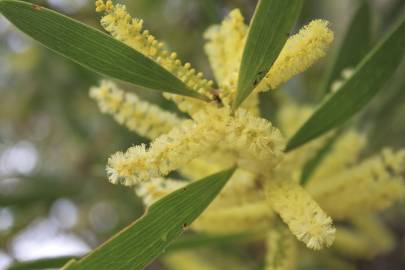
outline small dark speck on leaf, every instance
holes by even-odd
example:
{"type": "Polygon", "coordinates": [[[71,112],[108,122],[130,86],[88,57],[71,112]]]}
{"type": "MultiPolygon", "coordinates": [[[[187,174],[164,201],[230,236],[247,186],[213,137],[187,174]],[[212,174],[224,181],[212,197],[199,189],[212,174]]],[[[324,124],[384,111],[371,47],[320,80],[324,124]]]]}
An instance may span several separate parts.
{"type": "Polygon", "coordinates": [[[32,6],[34,10],[39,11],[43,10],[42,9],[42,7],[38,5],[34,4],[32,6]]]}
{"type": "Polygon", "coordinates": [[[184,230],[187,229],[188,225],[189,224],[185,223],[182,225],[182,229],[184,230]]]}

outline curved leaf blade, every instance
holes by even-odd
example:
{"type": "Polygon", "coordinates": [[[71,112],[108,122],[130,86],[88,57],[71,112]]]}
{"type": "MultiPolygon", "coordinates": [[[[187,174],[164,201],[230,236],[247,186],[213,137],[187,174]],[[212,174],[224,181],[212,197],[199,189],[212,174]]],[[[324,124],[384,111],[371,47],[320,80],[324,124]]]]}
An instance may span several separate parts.
{"type": "Polygon", "coordinates": [[[234,110],[247,98],[257,84],[261,81],[276,59],[285,43],[292,28],[298,18],[303,2],[302,0],[291,0],[287,1],[273,0],[259,0],[251,22],[244,50],[239,74],[237,94],[233,106],[234,110]]]}
{"type": "Polygon", "coordinates": [[[363,1],[357,9],[347,28],[345,35],[338,50],[335,55],[333,60],[326,73],[320,88],[320,93],[323,94],[330,92],[331,86],[334,81],[340,78],[341,71],[346,68],[355,67],[367,53],[370,48],[371,42],[371,20],[370,7],[368,1],[363,1]]]}
{"type": "Polygon", "coordinates": [[[385,82],[393,75],[395,70],[402,60],[405,52],[405,15],[389,34],[386,38],[373,48],[369,54],[365,57],[357,67],[353,75],[338,91],[327,98],[290,140],[285,151],[290,151],[302,145],[336,127],[344,123],[364,107],[375,95],[382,87],[385,82]]]}
{"type": "Polygon", "coordinates": [[[165,251],[172,241],[182,234],[184,228],[191,224],[205,209],[219,193],[232,175],[235,169],[232,169],[218,173],[193,183],[170,194],[158,201],[149,208],[144,216],[112,238],[87,256],[78,261],[71,261],[62,269],[67,270],[108,270],[112,269],[119,270],[135,270],[142,269],[153,260],[165,251]]]}
{"type": "Polygon", "coordinates": [[[7,268],[6,270],[37,270],[50,269],[59,268],[71,260],[77,259],[77,257],[69,256],[62,256],[64,257],[45,258],[36,260],[20,262],[14,264],[7,268]]]}
{"type": "Polygon", "coordinates": [[[189,88],[180,80],[165,69],[153,61],[142,54],[102,32],[54,11],[36,5],[21,1],[11,0],[2,0],[0,3],[0,12],[12,23],[23,32],[52,50],[81,65],[104,75],[110,76],[114,78],[132,83],[146,88],[204,99],[205,98],[189,88]]]}

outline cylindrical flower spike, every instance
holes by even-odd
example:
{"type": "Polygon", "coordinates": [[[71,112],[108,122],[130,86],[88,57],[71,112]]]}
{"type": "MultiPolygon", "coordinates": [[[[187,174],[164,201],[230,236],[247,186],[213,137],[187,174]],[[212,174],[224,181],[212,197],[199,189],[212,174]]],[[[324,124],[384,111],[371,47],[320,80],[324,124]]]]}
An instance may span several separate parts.
{"type": "Polygon", "coordinates": [[[198,180],[230,167],[235,164],[236,160],[235,156],[231,152],[219,151],[218,147],[214,147],[213,151],[207,155],[197,158],[193,160],[184,166],[179,169],[180,174],[187,178],[191,180],[198,180]]]}
{"type": "Polygon", "coordinates": [[[127,185],[132,185],[152,178],[166,175],[172,171],[180,168],[199,156],[209,153],[212,148],[225,136],[226,128],[224,120],[230,117],[221,110],[213,110],[211,114],[202,112],[195,116],[195,121],[187,120],[177,127],[173,129],[168,133],[159,137],[154,140],[148,150],[145,146],[137,146],[129,148],[126,153],[118,153],[114,155],[109,159],[107,171],[113,183],[121,182],[127,185]]]}
{"type": "MultiPolygon", "coordinates": [[[[245,43],[248,27],[244,22],[244,19],[239,9],[236,9],[231,11],[221,24],[212,26],[205,32],[204,36],[207,42],[204,48],[208,57],[216,79],[220,87],[219,95],[223,103],[227,106],[231,106],[236,93],[238,76],[243,50],[245,43]]],[[[245,109],[257,117],[260,113],[259,106],[258,94],[251,94],[245,101],[241,107],[245,109]]]]}
{"type": "Polygon", "coordinates": [[[270,122],[262,118],[259,118],[254,116],[245,110],[239,109],[235,114],[232,120],[227,125],[227,135],[220,146],[237,152],[239,167],[261,174],[269,174],[275,166],[277,166],[282,159],[284,155],[285,140],[278,129],[272,126],[270,122]]]}
{"type": "Polygon", "coordinates": [[[238,110],[232,117],[228,108],[218,108],[211,106],[195,115],[193,121],[189,120],[185,121],[179,126],[171,130],[168,134],[160,136],[154,140],[148,150],[144,147],[132,147],[125,153],[117,153],[110,158],[107,170],[113,183],[122,182],[128,186],[155,177],[166,175],[172,171],[179,169],[194,159],[209,152],[215,148],[225,151],[232,151],[237,154],[236,159],[241,167],[262,174],[268,173],[282,160],[284,145],[284,139],[276,128],[272,127],[271,123],[263,119],[254,117],[243,110],[238,110]]]}
{"type": "MultiPolygon", "coordinates": [[[[143,30],[143,20],[132,18],[128,13],[125,6],[118,4],[113,6],[112,1],[106,1],[98,0],[96,3],[96,10],[107,14],[101,18],[102,27],[115,38],[119,40],[153,60],[165,68],[189,86],[189,88],[202,94],[210,97],[213,83],[214,82],[204,79],[202,74],[195,71],[188,62],[184,64],[178,59],[177,53],[167,51],[164,44],[160,42],[152,35],[147,30],[143,30]]],[[[188,113],[193,114],[200,110],[204,106],[205,102],[187,97],[184,97],[166,93],[164,96],[178,103],[180,109],[188,113]]]]}
{"type": "Polygon", "coordinates": [[[311,178],[308,184],[308,189],[311,189],[311,187],[322,186],[325,179],[332,177],[337,174],[341,172],[351,166],[356,162],[357,162],[361,152],[364,148],[367,142],[366,136],[354,130],[349,130],[340,136],[334,144],[328,155],[326,155],[317,168],[311,178]]]}
{"type": "Polygon", "coordinates": [[[259,230],[267,230],[271,225],[274,217],[274,213],[269,208],[265,200],[254,202],[232,207],[214,208],[209,207],[191,226],[193,230],[215,234],[223,234],[238,233],[259,230]]]}
{"type": "Polygon", "coordinates": [[[266,241],[266,249],[265,270],[295,270],[297,265],[297,261],[298,249],[296,241],[293,237],[291,233],[284,227],[278,224],[269,230],[266,241]]]}
{"type": "Polygon", "coordinates": [[[125,125],[128,129],[148,138],[153,139],[160,135],[168,132],[183,121],[174,114],[163,110],[157,106],[141,100],[134,93],[126,93],[120,89],[111,81],[102,81],[100,86],[91,88],[89,95],[97,101],[101,111],[111,115],[121,124],[125,125]]]}
{"type": "Polygon", "coordinates": [[[270,204],[274,211],[278,213],[282,219],[288,226],[291,231],[298,239],[302,241],[310,248],[317,250],[328,247],[333,243],[335,236],[335,229],[332,224],[332,219],[327,215],[301,186],[293,181],[286,179],[268,179],[266,187],[267,197],[270,204]]]}
{"type": "Polygon", "coordinates": [[[371,241],[362,233],[355,230],[346,228],[342,226],[341,227],[337,227],[336,238],[333,248],[342,254],[354,258],[364,258],[368,259],[374,257],[378,251],[374,247],[371,241]]]}
{"type": "Polygon", "coordinates": [[[233,9],[220,25],[216,25],[212,26],[205,32],[204,36],[207,41],[205,47],[205,51],[208,57],[216,79],[220,84],[221,86],[235,87],[240,65],[243,49],[248,28],[244,21],[244,19],[239,9],[233,9]]]}
{"type": "Polygon", "coordinates": [[[143,199],[144,205],[148,207],[158,200],[172,192],[185,186],[187,183],[186,181],[168,178],[164,178],[158,177],[159,178],[154,178],[149,181],[141,183],[135,187],[135,191],[138,196],[143,199]]]}
{"type": "Polygon", "coordinates": [[[294,76],[304,71],[318,60],[326,55],[326,51],[332,42],[334,38],[333,32],[328,27],[328,22],[323,20],[314,20],[300,30],[299,33],[289,38],[273,65],[262,81],[254,91],[263,91],[276,88],[281,84],[285,82],[294,76]]]}
{"type": "Polygon", "coordinates": [[[384,149],[381,155],[376,155],[369,158],[357,165],[347,169],[336,175],[327,181],[317,185],[311,185],[308,190],[317,200],[324,209],[332,216],[340,219],[354,216],[359,214],[386,209],[405,195],[405,185],[403,177],[401,176],[405,169],[405,151],[394,152],[388,149],[384,149]]]}
{"type": "Polygon", "coordinates": [[[390,230],[383,222],[380,218],[374,215],[367,214],[365,215],[360,215],[352,218],[352,222],[358,229],[362,233],[369,238],[374,250],[379,254],[386,253],[392,251],[395,247],[395,235],[390,230]]]}
{"type": "Polygon", "coordinates": [[[190,249],[186,250],[182,250],[171,252],[164,256],[162,260],[164,265],[168,267],[164,269],[177,270],[216,270],[221,269],[243,270],[247,270],[252,269],[252,265],[243,260],[237,256],[234,256],[225,252],[218,252],[218,250],[198,249],[190,249]]]}

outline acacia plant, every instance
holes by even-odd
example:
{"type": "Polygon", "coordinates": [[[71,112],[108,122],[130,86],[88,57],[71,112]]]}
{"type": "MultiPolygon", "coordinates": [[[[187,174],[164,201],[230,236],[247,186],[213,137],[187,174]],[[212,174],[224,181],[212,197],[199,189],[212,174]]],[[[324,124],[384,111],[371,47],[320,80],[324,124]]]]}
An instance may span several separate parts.
{"type": "MultiPolygon", "coordinates": [[[[150,139],[152,143],[134,146],[109,158],[106,170],[110,182],[134,188],[148,209],[145,215],[85,257],[71,261],[64,266],[64,270],[93,269],[142,269],[166,250],[187,228],[211,237],[223,237],[230,234],[254,236],[255,241],[266,242],[265,269],[294,269],[301,263],[298,254],[307,254],[315,260],[335,254],[327,251],[309,253],[305,249],[324,250],[332,246],[335,251],[356,257],[371,257],[392,249],[395,242],[390,232],[374,214],[389,207],[404,195],[405,151],[386,148],[364,159],[360,154],[367,144],[366,136],[350,124],[343,125],[365,106],[391,76],[403,58],[405,39],[405,21],[402,17],[384,38],[367,53],[359,43],[356,29],[369,25],[367,3],[361,5],[321,88],[324,98],[319,105],[300,105],[288,99],[283,101],[275,125],[261,116],[258,104],[260,92],[274,91],[291,78],[307,69],[325,55],[335,36],[326,20],[315,19],[290,36],[303,4],[303,0],[259,0],[249,26],[238,9],[232,10],[221,24],[211,26],[205,33],[205,48],[216,82],[207,79],[188,63],[183,63],[176,54],[143,27],[143,20],[129,16],[125,6],[102,0],[95,1],[97,12],[102,13],[101,24],[107,34],[40,6],[13,0],[1,0],[0,12],[22,31],[51,49],[84,66],[113,79],[127,81],[143,88],[160,91],[185,114],[181,116],[140,99],[134,93],[123,91],[113,80],[105,80],[90,90],[90,95],[98,104],[101,110],[132,131],[150,139]],[[174,179],[168,174],[177,171],[180,178],[174,179]]],[[[173,251],[164,257],[164,264],[175,269],[249,269],[247,265],[230,261],[225,256],[219,261],[203,259],[202,254],[191,250],[173,251]]]]}

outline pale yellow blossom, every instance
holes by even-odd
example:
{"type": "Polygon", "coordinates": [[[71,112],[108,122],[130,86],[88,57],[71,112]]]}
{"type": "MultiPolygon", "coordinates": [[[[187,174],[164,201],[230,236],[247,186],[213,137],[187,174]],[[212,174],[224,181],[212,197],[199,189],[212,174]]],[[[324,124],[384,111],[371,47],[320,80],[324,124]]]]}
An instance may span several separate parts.
{"type": "Polygon", "coordinates": [[[375,155],[332,176],[328,180],[318,184],[309,186],[308,190],[331,216],[341,219],[373,211],[378,211],[388,208],[403,197],[405,193],[405,184],[402,175],[405,169],[405,150],[394,152],[389,149],[385,149],[379,155],[375,155]]]}
{"type": "Polygon", "coordinates": [[[324,20],[314,20],[300,30],[299,33],[289,38],[283,48],[273,65],[262,81],[257,87],[255,91],[263,91],[276,88],[281,84],[285,82],[294,76],[306,70],[318,60],[326,55],[326,51],[332,42],[334,38],[333,32],[328,27],[328,22],[324,20]]]}
{"type": "Polygon", "coordinates": [[[335,229],[332,224],[332,220],[306,192],[303,188],[293,181],[286,179],[275,180],[271,179],[267,183],[266,191],[268,200],[274,211],[278,213],[283,220],[288,226],[291,231],[298,239],[302,241],[310,248],[317,250],[329,246],[333,243],[335,236],[335,229]]]}
{"type": "Polygon", "coordinates": [[[297,261],[298,249],[296,241],[286,228],[280,225],[278,225],[269,230],[266,241],[266,249],[265,270],[295,270],[297,266],[297,261]]]}
{"type": "Polygon", "coordinates": [[[91,87],[90,96],[97,101],[101,111],[111,115],[121,124],[125,125],[128,129],[148,138],[153,139],[160,135],[169,132],[174,127],[180,124],[182,120],[173,113],[162,110],[160,107],[139,99],[138,96],[132,93],[126,93],[120,89],[111,81],[102,81],[99,87],[91,87]]]}
{"type": "MultiPolygon", "coordinates": [[[[165,68],[181,80],[193,90],[207,96],[211,96],[213,82],[205,79],[202,73],[197,71],[191,67],[190,63],[183,64],[178,58],[176,53],[168,51],[163,43],[158,41],[148,30],[143,30],[143,20],[131,17],[128,13],[125,6],[120,4],[112,5],[112,1],[102,1],[100,0],[96,2],[96,10],[107,13],[101,18],[101,23],[104,29],[108,32],[115,38],[119,40],[153,60],[165,68]]],[[[172,94],[165,94],[166,97],[174,101],[178,104],[179,108],[188,113],[193,114],[200,110],[204,105],[204,101],[197,100],[192,98],[180,96],[172,94]]]]}

